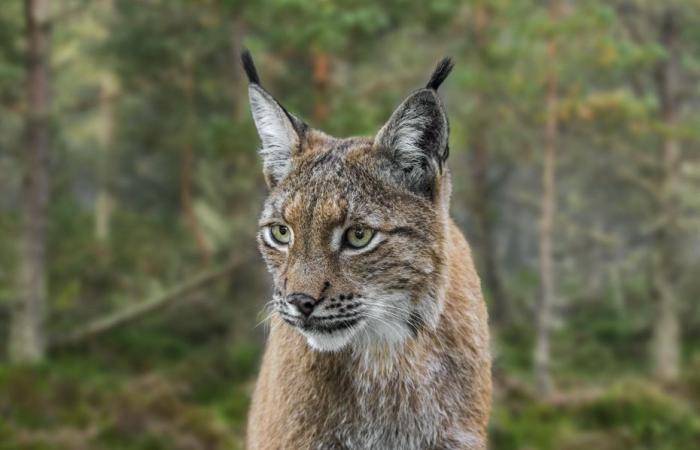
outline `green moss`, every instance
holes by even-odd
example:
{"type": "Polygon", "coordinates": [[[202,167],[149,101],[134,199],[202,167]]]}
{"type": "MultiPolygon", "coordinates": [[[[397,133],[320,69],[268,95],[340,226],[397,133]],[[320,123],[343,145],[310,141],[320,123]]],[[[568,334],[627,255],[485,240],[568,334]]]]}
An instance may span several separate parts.
{"type": "Polygon", "coordinates": [[[544,450],[556,448],[555,444],[562,429],[566,428],[566,418],[556,414],[556,411],[541,405],[530,405],[526,407],[513,409],[498,406],[494,411],[491,422],[490,433],[491,448],[495,450],[500,449],[533,448],[544,450]]]}
{"type": "Polygon", "coordinates": [[[684,374],[684,385],[689,398],[696,410],[700,410],[700,354],[699,354],[693,358],[684,374]]]}
{"type": "Polygon", "coordinates": [[[663,392],[658,388],[647,383],[636,381],[628,381],[616,385],[598,400],[583,406],[576,413],[582,426],[591,429],[613,430],[626,436],[631,440],[632,448],[647,449],[665,449],[696,448],[700,443],[700,416],[690,408],[686,401],[663,392]]]}
{"type": "Polygon", "coordinates": [[[524,399],[506,399],[496,406],[492,419],[490,436],[492,449],[536,448],[540,450],[577,449],[591,449],[664,450],[700,448],[700,415],[685,400],[643,381],[631,380],[617,383],[600,395],[575,401],[553,404],[524,399]]]}
{"type": "Polygon", "coordinates": [[[132,338],[126,333],[114,336],[101,353],[92,349],[60,353],[47,364],[32,368],[0,366],[0,450],[71,450],[79,445],[99,450],[188,449],[193,446],[215,450],[228,450],[240,448],[249,401],[250,381],[257,367],[259,350],[254,344],[231,345],[225,341],[214,339],[198,347],[177,334],[160,335],[152,328],[143,325],[141,339],[132,338]],[[138,361],[137,354],[145,349],[160,353],[159,357],[149,360],[141,353],[141,362],[135,368],[131,363],[138,361]],[[125,358],[114,358],[112,353],[117,341],[125,358]],[[65,442],[53,438],[47,445],[47,437],[66,435],[65,442]],[[83,435],[81,430],[95,429],[97,434],[83,435]]]}

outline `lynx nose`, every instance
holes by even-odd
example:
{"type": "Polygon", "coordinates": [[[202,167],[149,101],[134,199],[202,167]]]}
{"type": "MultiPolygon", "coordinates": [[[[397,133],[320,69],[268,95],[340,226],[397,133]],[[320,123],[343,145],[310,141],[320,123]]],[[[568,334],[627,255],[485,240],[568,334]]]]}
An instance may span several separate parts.
{"type": "Polygon", "coordinates": [[[287,302],[295,306],[300,313],[308,318],[313,311],[315,306],[318,302],[312,297],[306,294],[300,293],[295,293],[287,296],[287,302]]]}

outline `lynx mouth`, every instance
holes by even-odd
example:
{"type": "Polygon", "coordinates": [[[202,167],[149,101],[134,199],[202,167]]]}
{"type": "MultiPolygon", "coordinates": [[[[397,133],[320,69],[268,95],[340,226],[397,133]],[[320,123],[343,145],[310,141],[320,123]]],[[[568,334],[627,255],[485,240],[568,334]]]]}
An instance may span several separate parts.
{"type": "Polygon", "coordinates": [[[350,317],[336,318],[311,317],[304,319],[281,311],[281,318],[286,322],[298,330],[305,338],[309,346],[315,350],[325,352],[329,351],[331,352],[338,351],[349,345],[353,338],[363,327],[367,322],[361,314],[356,314],[350,317]]]}
{"type": "Polygon", "coordinates": [[[305,319],[282,312],[281,315],[282,319],[289,324],[305,332],[321,334],[330,334],[352,328],[358,325],[362,320],[361,314],[356,314],[350,317],[336,318],[310,317],[305,319]]]}

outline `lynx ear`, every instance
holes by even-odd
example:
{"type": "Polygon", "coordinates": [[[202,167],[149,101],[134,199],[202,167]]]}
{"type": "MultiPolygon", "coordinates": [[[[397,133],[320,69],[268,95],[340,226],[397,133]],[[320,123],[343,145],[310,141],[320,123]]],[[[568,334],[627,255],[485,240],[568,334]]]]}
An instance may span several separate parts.
{"type": "Polygon", "coordinates": [[[280,182],[288,173],[291,167],[291,160],[295,153],[299,151],[301,142],[306,126],[302,121],[292,115],[264,89],[260,85],[259,77],[251,56],[248,51],[244,50],[241,56],[244,69],[250,82],[248,91],[252,114],[262,145],[260,152],[263,163],[263,171],[267,184],[271,188],[280,182]]]}
{"type": "Polygon", "coordinates": [[[437,93],[437,89],[453,67],[450,58],[444,58],[437,66],[425,88],[417,91],[408,97],[395,111],[376,136],[374,146],[392,162],[392,174],[395,179],[413,192],[432,198],[436,176],[440,173],[449,153],[448,144],[449,126],[445,110],[437,93]]]}

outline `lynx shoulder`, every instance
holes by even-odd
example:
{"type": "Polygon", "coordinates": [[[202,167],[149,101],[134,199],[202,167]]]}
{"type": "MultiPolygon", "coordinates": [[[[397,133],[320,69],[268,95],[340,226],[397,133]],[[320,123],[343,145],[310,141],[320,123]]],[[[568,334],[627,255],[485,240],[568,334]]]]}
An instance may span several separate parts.
{"type": "Polygon", "coordinates": [[[251,112],[260,137],[263,172],[269,191],[260,219],[258,244],[273,280],[270,332],[249,415],[247,442],[248,449],[484,449],[491,398],[491,375],[487,313],[467,242],[449,217],[450,175],[447,167],[449,126],[446,112],[437,90],[452,68],[450,59],[441,60],[425,87],[409,94],[373,138],[335,138],[313,128],[288,111],[263,88],[249,52],[241,55],[248,78],[251,112]]]}

